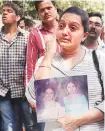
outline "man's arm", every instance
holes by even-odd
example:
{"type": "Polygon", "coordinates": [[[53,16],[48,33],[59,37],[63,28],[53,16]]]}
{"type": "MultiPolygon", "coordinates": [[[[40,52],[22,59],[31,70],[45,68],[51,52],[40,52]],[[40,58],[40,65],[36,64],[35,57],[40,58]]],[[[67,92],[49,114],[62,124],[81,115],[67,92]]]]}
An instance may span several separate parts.
{"type": "Polygon", "coordinates": [[[25,80],[25,85],[28,83],[32,76],[34,72],[35,68],[36,61],[37,57],[37,53],[36,42],[36,38],[34,32],[34,31],[30,33],[28,42],[27,47],[26,63],[25,80]]]}

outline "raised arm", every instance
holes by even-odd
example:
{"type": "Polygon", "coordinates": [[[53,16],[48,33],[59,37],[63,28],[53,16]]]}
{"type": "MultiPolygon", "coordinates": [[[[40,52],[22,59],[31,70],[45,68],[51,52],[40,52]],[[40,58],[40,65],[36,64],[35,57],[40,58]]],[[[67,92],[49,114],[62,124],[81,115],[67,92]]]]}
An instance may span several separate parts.
{"type": "Polygon", "coordinates": [[[48,39],[46,43],[46,50],[45,55],[38,69],[35,73],[35,76],[34,76],[36,80],[45,79],[49,78],[50,77],[51,65],[54,54],[56,51],[56,40],[55,36],[51,37],[53,36],[49,37],[48,38],[48,39]]]}

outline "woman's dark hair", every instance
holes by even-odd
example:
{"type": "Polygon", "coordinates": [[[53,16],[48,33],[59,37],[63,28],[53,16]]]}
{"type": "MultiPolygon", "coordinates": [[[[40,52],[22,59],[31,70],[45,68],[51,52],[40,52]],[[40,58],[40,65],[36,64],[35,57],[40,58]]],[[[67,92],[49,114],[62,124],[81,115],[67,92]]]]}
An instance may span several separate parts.
{"type": "Polygon", "coordinates": [[[44,89],[44,91],[45,93],[47,89],[51,89],[53,92],[55,97],[56,91],[54,87],[50,85],[50,86],[44,89]]]}
{"type": "Polygon", "coordinates": [[[67,13],[72,13],[80,16],[81,18],[82,24],[84,28],[84,32],[88,32],[89,20],[88,13],[80,8],[78,7],[69,7],[71,8],[67,8],[62,14],[61,13],[60,20],[62,16],[67,13]]]}
{"type": "MultiPolygon", "coordinates": [[[[38,7],[40,3],[45,1],[46,0],[41,0],[39,1],[35,1],[35,5],[36,11],[38,11],[38,7]]],[[[54,0],[50,0],[52,4],[56,7],[56,2],[54,0]]]]}

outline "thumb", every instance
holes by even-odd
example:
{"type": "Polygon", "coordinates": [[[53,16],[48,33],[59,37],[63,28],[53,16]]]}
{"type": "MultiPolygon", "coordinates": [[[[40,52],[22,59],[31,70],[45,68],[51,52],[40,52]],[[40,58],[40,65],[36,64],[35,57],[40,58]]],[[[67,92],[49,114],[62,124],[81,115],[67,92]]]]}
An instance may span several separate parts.
{"type": "Polygon", "coordinates": [[[65,123],[64,122],[64,117],[60,118],[59,117],[56,121],[61,124],[65,123]]]}

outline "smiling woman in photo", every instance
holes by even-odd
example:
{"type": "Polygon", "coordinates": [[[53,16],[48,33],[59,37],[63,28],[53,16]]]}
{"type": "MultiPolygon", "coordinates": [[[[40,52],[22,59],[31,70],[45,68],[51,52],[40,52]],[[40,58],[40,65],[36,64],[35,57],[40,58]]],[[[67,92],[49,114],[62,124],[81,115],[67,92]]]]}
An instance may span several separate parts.
{"type": "Polygon", "coordinates": [[[37,110],[38,116],[37,114],[37,119],[40,123],[40,121],[44,121],[48,120],[50,121],[54,120],[53,121],[59,118],[59,117],[63,117],[65,115],[65,111],[64,107],[61,106],[59,102],[55,101],[55,97],[56,91],[53,87],[54,86],[50,87],[52,86],[45,88],[43,93],[42,91],[42,93],[41,98],[38,102],[40,106],[37,106],[37,110]]]}

